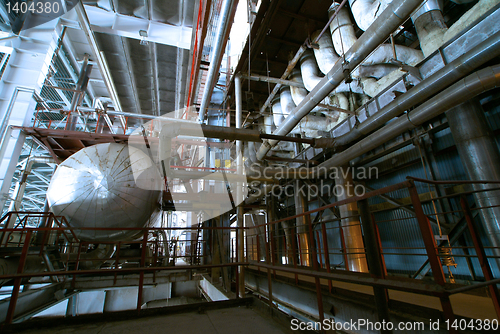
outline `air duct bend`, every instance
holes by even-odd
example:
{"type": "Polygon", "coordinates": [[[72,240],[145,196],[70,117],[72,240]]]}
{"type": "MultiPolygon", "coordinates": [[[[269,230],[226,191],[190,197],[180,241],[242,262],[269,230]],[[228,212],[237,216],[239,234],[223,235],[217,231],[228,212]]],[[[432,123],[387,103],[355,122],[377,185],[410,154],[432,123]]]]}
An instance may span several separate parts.
{"type": "MultiPolygon", "coordinates": [[[[272,102],[271,109],[272,112],[274,125],[277,127],[281,124],[285,117],[284,117],[281,106],[280,97],[276,96],[275,96],[272,102]]],[[[265,129],[266,133],[270,133],[271,129],[266,127],[265,129]]]]}
{"type": "Polygon", "coordinates": [[[443,43],[443,39],[445,34],[448,29],[445,23],[439,4],[437,0],[427,0],[424,4],[412,17],[413,22],[419,39],[421,49],[423,53],[426,57],[439,48],[443,43]]]}
{"type": "MultiPolygon", "coordinates": [[[[330,29],[333,43],[335,50],[338,55],[343,56],[354,44],[357,40],[353,26],[353,25],[350,19],[348,10],[343,6],[338,12],[336,17],[332,21],[330,25],[330,29]]],[[[330,18],[335,12],[339,4],[334,2],[330,7],[328,11],[328,14],[330,18]]]]}
{"type": "MultiPolygon", "coordinates": [[[[423,55],[421,51],[404,46],[399,45],[395,45],[395,56],[391,44],[381,44],[376,50],[365,59],[361,64],[365,66],[370,65],[385,64],[389,63],[393,60],[398,60],[404,64],[415,65],[423,59],[423,55]]],[[[348,51],[357,40],[348,12],[346,8],[341,8],[338,13],[337,16],[330,25],[330,29],[332,33],[333,44],[337,53],[342,56],[346,52],[348,51]]],[[[339,4],[333,3],[329,10],[329,15],[333,14],[339,4]]],[[[355,71],[352,76],[358,76],[355,71]]],[[[354,0],[357,2],[361,0],[354,0]]]]}
{"type": "MultiPolygon", "coordinates": [[[[290,86],[291,97],[292,97],[293,102],[296,106],[300,104],[308,94],[308,91],[304,88],[300,87],[290,86]]],[[[303,84],[303,81],[301,75],[301,71],[297,69],[294,69],[291,74],[290,76],[290,80],[303,84]]],[[[318,112],[320,112],[324,111],[322,108],[316,107],[311,111],[318,112]]]]}
{"type": "Polygon", "coordinates": [[[283,86],[280,90],[280,102],[281,106],[282,118],[278,125],[275,121],[275,126],[279,126],[279,125],[283,119],[287,117],[296,106],[293,100],[291,93],[290,87],[286,86],[283,86]]]}
{"type": "Polygon", "coordinates": [[[305,87],[308,91],[313,90],[316,85],[323,79],[319,75],[319,71],[312,51],[306,50],[300,59],[302,80],[305,87]]]}
{"type": "MultiPolygon", "coordinates": [[[[301,70],[302,80],[305,86],[308,91],[312,91],[314,87],[324,78],[319,76],[319,70],[312,51],[306,50],[301,58],[301,70]]],[[[356,80],[348,84],[344,82],[339,85],[332,93],[332,94],[350,92],[354,93],[363,94],[363,89],[356,80]]],[[[329,100],[327,98],[324,103],[329,104],[329,100]]]]}
{"type": "Polygon", "coordinates": [[[369,27],[385,9],[392,0],[349,0],[349,4],[356,23],[361,30],[366,31],[369,27]]]}
{"type": "MultiPolygon", "coordinates": [[[[318,41],[317,40],[318,48],[313,49],[317,62],[320,71],[324,74],[328,73],[340,57],[336,53],[333,45],[332,40],[328,34],[324,33],[318,41]]],[[[319,30],[312,34],[311,39],[315,40],[321,31],[319,30]]]]}

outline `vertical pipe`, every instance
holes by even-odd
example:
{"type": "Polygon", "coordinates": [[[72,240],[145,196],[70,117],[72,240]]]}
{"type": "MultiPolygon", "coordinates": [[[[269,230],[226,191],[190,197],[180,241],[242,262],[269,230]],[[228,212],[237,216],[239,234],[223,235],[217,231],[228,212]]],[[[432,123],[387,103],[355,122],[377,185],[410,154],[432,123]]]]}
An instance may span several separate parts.
{"type": "MultiPolygon", "coordinates": [[[[339,209],[341,217],[341,226],[343,234],[343,238],[346,245],[345,251],[347,254],[347,258],[350,271],[363,272],[368,272],[368,268],[365,254],[364,253],[364,245],[362,233],[358,215],[358,209],[356,201],[351,203],[339,206],[339,209]]],[[[349,166],[344,166],[339,168],[341,172],[337,173],[335,182],[341,190],[337,197],[337,200],[343,200],[354,196],[353,183],[351,170],[349,166]]]]}
{"type": "MultiPolygon", "coordinates": [[[[358,202],[359,212],[364,234],[364,240],[366,244],[366,255],[369,266],[369,271],[372,276],[383,279],[384,275],[384,271],[380,251],[378,247],[377,236],[374,224],[372,222],[367,198],[358,202]]],[[[377,310],[379,322],[390,321],[389,314],[389,302],[387,289],[380,287],[373,287],[375,303],[377,310]]],[[[391,333],[391,330],[382,330],[381,333],[391,333]]]]}
{"type": "Polygon", "coordinates": [[[206,81],[206,85],[203,94],[199,112],[199,119],[200,123],[203,123],[206,111],[211,99],[212,93],[217,81],[222,60],[229,31],[233,21],[234,13],[238,0],[223,0],[222,6],[220,12],[219,20],[215,36],[215,41],[211,52],[210,65],[206,81]]]}
{"type": "MultiPolygon", "coordinates": [[[[459,155],[464,166],[469,179],[474,181],[485,180],[500,180],[500,153],[493,134],[489,126],[479,101],[476,99],[464,103],[447,111],[446,114],[448,121],[459,155]]],[[[478,207],[491,207],[479,210],[483,226],[492,247],[496,247],[493,251],[494,256],[500,256],[500,191],[486,191],[486,189],[496,187],[496,185],[490,184],[474,184],[473,187],[476,191],[484,190],[473,195],[478,207]]],[[[500,259],[496,258],[496,262],[500,269],[500,259]]]]}
{"type": "MultiPolygon", "coordinates": [[[[310,223],[310,215],[302,215],[296,219],[296,226],[298,238],[300,259],[300,265],[305,266],[311,266],[311,246],[308,234],[308,226],[310,223]]],[[[308,204],[304,194],[302,192],[304,185],[300,180],[296,180],[295,187],[295,206],[296,214],[298,215],[308,211],[308,204]]]]}
{"type": "MultiPolygon", "coordinates": [[[[239,73],[235,77],[235,99],[236,109],[235,114],[236,128],[238,129],[242,127],[242,100],[241,77],[239,73]]],[[[238,246],[238,258],[243,260],[244,256],[244,235],[243,224],[244,226],[243,217],[243,208],[240,206],[237,207],[237,238],[239,239],[238,246]]],[[[242,154],[243,144],[241,140],[236,141],[237,169],[237,174],[240,175],[243,173],[243,158],[242,154]]],[[[245,288],[244,275],[244,268],[239,265],[238,270],[239,272],[237,286],[240,296],[244,297],[245,288]]],[[[236,199],[237,203],[241,203],[243,193],[242,184],[237,183],[236,199]]]]}

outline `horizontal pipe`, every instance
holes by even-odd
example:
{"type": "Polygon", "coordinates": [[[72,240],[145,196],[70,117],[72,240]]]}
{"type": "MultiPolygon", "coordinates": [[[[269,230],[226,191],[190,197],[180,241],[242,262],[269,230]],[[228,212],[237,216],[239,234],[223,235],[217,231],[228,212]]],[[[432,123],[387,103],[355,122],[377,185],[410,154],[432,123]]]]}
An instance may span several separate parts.
{"type": "Polygon", "coordinates": [[[475,47],[468,52],[445,66],[438,71],[421,82],[406,93],[398,97],[382,108],[375,114],[356,126],[348,133],[333,139],[334,144],[333,147],[340,147],[346,145],[362,136],[370,133],[394,118],[398,116],[411,107],[434,95],[439,91],[447,87],[483,64],[499,55],[500,55],[500,32],[497,32],[486,40],[475,47]]]}
{"type": "MultiPolygon", "coordinates": [[[[287,135],[300,121],[304,117],[337,87],[345,78],[345,73],[354,70],[373,50],[387,39],[393,31],[397,29],[420,3],[420,0],[408,0],[406,1],[395,1],[389,4],[387,8],[377,19],[369,30],[365,32],[349,50],[345,54],[343,62],[337,62],[331,70],[281,124],[276,130],[274,134],[279,135],[287,135]]],[[[258,160],[262,160],[272,147],[278,143],[277,139],[263,142],[256,156],[258,160]]]]}
{"type": "Polygon", "coordinates": [[[449,109],[471,99],[481,93],[500,86],[500,65],[485,68],[470,75],[451,86],[407,114],[398,118],[372,134],[321,164],[316,168],[328,168],[342,165],[355,158],[375,148],[384,143],[388,140],[406,131],[410,130],[439,115],[449,109]]]}
{"type": "Polygon", "coordinates": [[[252,81],[256,81],[273,83],[280,84],[286,86],[292,86],[299,87],[303,88],[305,86],[303,84],[294,81],[277,78],[268,77],[254,74],[248,75],[243,74],[242,73],[241,78],[246,79],[248,79],[252,81]]]}

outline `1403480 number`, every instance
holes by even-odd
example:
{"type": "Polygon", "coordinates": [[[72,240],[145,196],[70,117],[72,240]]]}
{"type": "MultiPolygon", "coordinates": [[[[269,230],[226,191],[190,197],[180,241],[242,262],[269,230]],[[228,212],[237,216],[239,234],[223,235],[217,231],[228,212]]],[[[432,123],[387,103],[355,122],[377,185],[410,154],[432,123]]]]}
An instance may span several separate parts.
{"type": "Polygon", "coordinates": [[[58,1],[49,1],[45,2],[41,1],[36,2],[32,2],[29,4],[26,2],[16,1],[13,5],[9,2],[6,3],[6,8],[8,13],[24,14],[29,12],[39,14],[58,14],[61,8],[61,7],[58,1]]]}

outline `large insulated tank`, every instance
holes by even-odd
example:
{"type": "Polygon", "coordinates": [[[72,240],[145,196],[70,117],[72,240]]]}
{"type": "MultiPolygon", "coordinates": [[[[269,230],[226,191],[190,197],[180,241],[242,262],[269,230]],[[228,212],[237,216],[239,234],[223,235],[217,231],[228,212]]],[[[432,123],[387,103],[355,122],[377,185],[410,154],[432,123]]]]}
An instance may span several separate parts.
{"type": "Polygon", "coordinates": [[[47,194],[47,198],[51,211],[57,216],[62,215],[66,217],[70,226],[75,228],[75,232],[79,239],[87,241],[123,241],[133,239],[141,235],[141,231],[120,230],[126,228],[140,228],[154,224],[155,220],[155,212],[158,212],[158,202],[161,186],[161,179],[156,168],[148,155],[140,150],[123,144],[111,143],[105,143],[92,146],[82,149],[68,158],[59,165],[51,180],[47,194]],[[77,228],[90,228],[112,228],[116,230],[104,231],[81,230],[77,228]]]}

